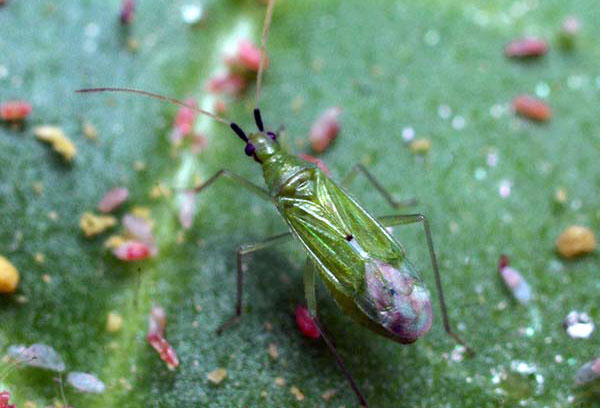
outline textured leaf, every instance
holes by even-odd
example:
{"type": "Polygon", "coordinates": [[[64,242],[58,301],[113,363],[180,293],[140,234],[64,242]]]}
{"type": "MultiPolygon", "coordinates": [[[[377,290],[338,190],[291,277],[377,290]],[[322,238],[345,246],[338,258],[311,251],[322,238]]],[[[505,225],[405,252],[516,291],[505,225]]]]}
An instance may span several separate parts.
{"type": "MultiPolygon", "coordinates": [[[[27,100],[34,108],[23,126],[0,125],[0,253],[20,270],[21,282],[14,296],[0,295],[0,354],[10,345],[42,343],[52,346],[64,359],[68,371],[92,373],[107,386],[104,394],[85,395],[67,387],[65,396],[73,407],[153,407],[356,406],[356,401],[322,341],[305,339],[295,326],[294,309],[303,299],[302,271],[305,256],[294,242],[257,254],[249,260],[245,291],[245,315],[240,324],[218,337],[214,331],[233,313],[236,247],[286,230],[271,205],[226,182],[219,182],[197,198],[193,227],[184,233],[179,222],[177,192],[225,167],[261,184],[259,169],[226,126],[199,119],[197,126],[207,137],[203,152],[171,154],[169,136],[177,108],[149,99],[125,95],[78,95],[74,89],[93,86],[130,86],[205,103],[204,85],[219,66],[225,44],[242,34],[258,41],[265,9],[260,2],[205,2],[206,19],[198,28],[183,24],[179,11],[187,1],[139,1],[135,18],[128,28],[118,23],[120,1],[9,0],[0,9],[0,100],[27,100]],[[88,240],[79,229],[80,214],[94,210],[107,190],[127,186],[130,198],[114,213],[120,218],[135,206],[150,207],[159,251],[151,260],[129,263],[119,262],[103,244],[109,233],[88,240]],[[171,372],[146,341],[148,313],[155,302],[165,308],[168,321],[165,337],[175,349],[182,365],[171,372]],[[73,161],[67,162],[33,136],[34,126],[60,126],[78,149],[73,161]],[[123,329],[113,334],[106,330],[107,315],[114,310],[123,317],[123,329]],[[221,367],[228,375],[219,385],[209,383],[206,376],[221,367]],[[152,200],[150,192],[160,182],[173,193],[152,200]],[[97,142],[84,137],[85,123],[96,126],[97,142]],[[140,43],[137,53],[127,49],[128,36],[140,43]],[[271,343],[278,348],[276,360],[268,352],[271,343]]],[[[310,153],[308,134],[313,120],[331,105],[343,108],[340,135],[321,157],[339,181],[355,162],[364,162],[397,198],[418,198],[420,204],[406,212],[424,212],[431,222],[452,321],[479,354],[465,360],[443,330],[437,307],[432,331],[412,346],[403,346],[374,335],[342,315],[321,286],[317,296],[322,320],[373,407],[481,407],[516,406],[525,399],[531,407],[568,406],[576,369],[598,355],[599,334],[583,341],[569,338],[560,324],[570,310],[584,311],[598,324],[598,254],[568,262],[555,255],[554,240],[568,225],[580,224],[599,232],[600,130],[597,107],[600,101],[600,9],[595,1],[440,1],[407,2],[346,0],[316,1],[278,1],[269,40],[270,65],[264,80],[261,105],[265,124],[271,130],[286,125],[286,143],[298,152],[310,153]],[[533,297],[527,308],[512,302],[497,275],[496,262],[504,252],[532,287],[533,297]],[[507,110],[513,97],[525,93],[543,95],[554,115],[542,125],[515,117],[507,110]],[[513,61],[504,57],[504,45],[527,34],[549,39],[550,53],[533,61],[513,61]],[[578,14],[583,26],[573,51],[562,51],[555,40],[564,16],[578,14]],[[433,143],[425,157],[416,157],[402,139],[408,128],[433,143]],[[568,201],[562,207],[553,201],[555,189],[565,187],[568,201]]],[[[62,399],[53,373],[30,367],[18,367],[0,381],[20,408],[29,400],[42,407],[62,399]]],[[[421,226],[416,225],[394,230],[434,293],[435,288],[421,226]]],[[[364,179],[356,178],[350,190],[374,214],[394,213],[364,179]]],[[[252,85],[226,114],[246,129],[253,129],[254,89],[252,85]]],[[[581,406],[600,406],[597,400],[588,399],[581,406]]]]}

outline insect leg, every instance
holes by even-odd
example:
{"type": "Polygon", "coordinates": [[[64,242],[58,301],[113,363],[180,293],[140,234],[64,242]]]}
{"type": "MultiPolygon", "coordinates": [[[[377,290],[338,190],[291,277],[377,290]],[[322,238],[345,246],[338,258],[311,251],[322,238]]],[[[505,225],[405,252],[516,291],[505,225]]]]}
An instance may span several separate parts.
{"type": "Polygon", "coordinates": [[[356,164],[352,169],[348,175],[343,179],[342,184],[346,189],[360,171],[367,179],[384,198],[390,205],[391,207],[396,209],[413,206],[417,204],[417,200],[413,198],[413,199],[404,200],[400,201],[395,199],[389,192],[386,188],[382,186],[372,174],[368,171],[366,167],[361,164],[356,164]]]}
{"type": "Polygon", "coordinates": [[[222,169],[209,178],[206,182],[199,186],[194,189],[194,193],[199,193],[211,185],[221,177],[226,177],[236,182],[248,190],[254,193],[260,197],[266,200],[271,200],[271,198],[266,190],[260,187],[241,176],[238,175],[228,170],[222,169]]]}
{"type": "Polygon", "coordinates": [[[305,290],[305,297],[307,302],[307,306],[310,314],[313,318],[317,316],[316,292],[315,273],[315,268],[311,261],[307,258],[303,277],[305,290]]]}
{"type": "Polygon", "coordinates": [[[326,334],[321,324],[316,316],[313,317],[314,321],[317,328],[323,339],[330,350],[331,351],[338,366],[349,383],[350,386],[358,398],[359,402],[362,407],[368,407],[366,400],[362,393],[358,387],[353,377],[346,367],[344,363],[332,342],[326,334]]]}
{"type": "Polygon", "coordinates": [[[217,334],[221,334],[222,332],[238,322],[242,313],[243,287],[243,256],[272,246],[290,238],[292,233],[287,232],[265,239],[265,240],[253,243],[245,244],[239,247],[237,251],[237,292],[235,312],[236,313],[217,329],[217,334]]]}
{"type": "Polygon", "coordinates": [[[361,406],[367,407],[367,402],[351,374],[346,367],[341,357],[332,342],[326,334],[317,316],[317,308],[315,292],[316,285],[315,278],[315,266],[307,258],[304,274],[305,295],[309,312],[314,321],[319,332],[326,344],[332,353],[337,364],[340,369],[358,398],[361,406]]]}
{"type": "Polygon", "coordinates": [[[431,261],[434,273],[437,290],[443,319],[444,327],[447,333],[458,343],[464,346],[469,354],[474,354],[474,352],[453,330],[450,324],[441,281],[437,259],[435,254],[431,232],[427,218],[421,214],[408,214],[406,215],[398,215],[379,217],[378,220],[385,226],[389,226],[410,224],[419,222],[423,223],[425,233],[431,261]]]}

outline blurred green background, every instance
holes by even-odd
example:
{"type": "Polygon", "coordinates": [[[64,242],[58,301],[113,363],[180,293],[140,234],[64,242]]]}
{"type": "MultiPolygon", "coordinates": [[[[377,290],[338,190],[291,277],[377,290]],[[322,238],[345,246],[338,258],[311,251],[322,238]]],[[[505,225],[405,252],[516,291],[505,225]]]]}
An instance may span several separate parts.
{"type": "MultiPolygon", "coordinates": [[[[35,108],[23,127],[0,126],[0,252],[21,271],[21,284],[13,296],[0,296],[0,353],[13,343],[46,343],[62,353],[69,370],[94,372],[108,385],[103,395],[84,395],[67,387],[66,398],[73,407],[351,407],[357,403],[322,341],[308,341],[298,332],[293,316],[294,306],[303,301],[302,250],[293,242],[255,255],[248,264],[244,320],[220,337],[213,332],[233,312],[236,247],[286,230],[273,208],[229,183],[217,184],[198,200],[198,214],[183,243],[174,198],[150,199],[149,192],[158,181],[172,187],[192,184],[195,174],[204,179],[224,166],[261,184],[260,171],[226,127],[200,120],[210,138],[202,154],[172,153],[167,137],[177,108],[156,101],[128,95],[75,95],[74,89],[92,86],[127,86],[202,101],[207,80],[222,61],[223,44],[241,34],[258,41],[266,8],[259,1],[204,1],[205,19],[198,28],[183,23],[180,8],[197,0],[139,1],[133,25],[124,29],[118,22],[120,1],[9,0],[0,9],[0,101],[25,98],[35,108]],[[86,240],[78,227],[80,214],[93,210],[105,191],[120,184],[129,187],[132,196],[122,213],[136,205],[151,207],[161,253],[153,260],[128,264],[118,261],[101,246],[106,236],[86,240]],[[171,373],[145,340],[148,312],[155,301],[165,307],[168,316],[167,335],[181,359],[180,369],[171,373]],[[79,149],[70,165],[34,137],[33,127],[44,124],[60,125],[79,149]],[[119,334],[105,331],[107,313],[115,309],[126,322],[119,334]],[[226,368],[229,376],[219,386],[209,384],[205,375],[218,367],[226,368]],[[81,129],[85,121],[98,128],[98,142],[87,141],[81,129]],[[266,352],[270,343],[276,344],[280,356],[274,361],[266,352]],[[297,386],[306,398],[298,402],[289,387],[297,386]],[[338,392],[327,402],[321,395],[332,388],[338,392]],[[37,252],[46,256],[43,265],[33,260],[37,252]],[[135,52],[128,47],[128,38],[139,42],[135,52]],[[45,190],[37,195],[33,184],[42,182],[45,190]],[[285,378],[286,386],[275,386],[275,377],[285,378]],[[134,169],[141,160],[146,169],[134,169]]],[[[328,106],[342,106],[341,135],[322,157],[339,181],[356,161],[365,163],[397,197],[419,199],[419,205],[409,211],[426,213],[431,222],[452,320],[479,354],[462,360],[443,330],[436,303],[434,329],[414,345],[404,347],[370,333],[341,314],[322,287],[318,293],[322,318],[372,407],[533,407],[600,406],[597,400],[581,397],[572,387],[575,370],[598,354],[599,335],[581,341],[567,336],[560,324],[570,310],[581,310],[598,322],[600,281],[597,253],[571,262],[557,257],[553,241],[565,227],[578,223],[599,231],[600,145],[598,113],[600,98],[600,7],[596,0],[453,1],[429,0],[419,2],[342,0],[314,1],[280,0],[276,6],[268,47],[271,63],[264,79],[262,110],[267,127],[287,126],[289,146],[296,152],[309,152],[308,131],[313,120],[328,106]],[[506,252],[534,289],[534,299],[527,308],[514,303],[496,275],[499,254],[506,252]],[[544,125],[517,118],[509,110],[511,98],[522,93],[540,94],[553,109],[553,119],[544,125]],[[502,49],[509,40],[528,34],[548,38],[551,49],[545,57],[525,62],[506,60],[502,49]],[[577,15],[583,25],[574,50],[562,51],[555,40],[564,17],[577,15]],[[407,128],[432,141],[432,149],[424,158],[416,157],[402,140],[407,128]],[[558,205],[552,197],[560,186],[568,193],[565,205],[558,205]],[[512,194],[502,199],[498,187],[509,184],[512,194]],[[495,167],[487,164],[490,153],[498,158],[495,167]],[[528,374],[518,372],[525,362],[528,374]]],[[[62,400],[53,373],[21,367],[0,380],[1,388],[9,390],[19,407],[42,407],[62,400]]],[[[433,281],[420,225],[395,230],[433,291],[433,281]]],[[[357,178],[350,191],[374,214],[393,213],[364,179],[357,178]]],[[[254,86],[226,114],[251,130],[254,86]]]]}

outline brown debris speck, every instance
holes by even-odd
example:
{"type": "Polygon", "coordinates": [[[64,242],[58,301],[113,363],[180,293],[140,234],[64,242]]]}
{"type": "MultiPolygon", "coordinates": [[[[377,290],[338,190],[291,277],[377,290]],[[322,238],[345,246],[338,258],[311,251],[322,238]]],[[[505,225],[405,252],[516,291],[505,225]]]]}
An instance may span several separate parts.
{"type": "Polygon", "coordinates": [[[297,401],[303,401],[305,397],[303,393],[295,386],[293,386],[290,388],[290,392],[295,396],[297,401]]]}
{"type": "Polygon", "coordinates": [[[268,345],[268,352],[271,359],[276,360],[279,356],[278,348],[277,348],[276,344],[272,343],[268,345]]]}
{"type": "Polygon", "coordinates": [[[274,381],[275,385],[281,387],[285,386],[286,382],[284,378],[280,377],[276,377],[274,381]]]}
{"type": "Polygon", "coordinates": [[[329,401],[337,392],[337,390],[333,389],[329,389],[324,392],[323,391],[322,397],[325,401],[329,401]]]}

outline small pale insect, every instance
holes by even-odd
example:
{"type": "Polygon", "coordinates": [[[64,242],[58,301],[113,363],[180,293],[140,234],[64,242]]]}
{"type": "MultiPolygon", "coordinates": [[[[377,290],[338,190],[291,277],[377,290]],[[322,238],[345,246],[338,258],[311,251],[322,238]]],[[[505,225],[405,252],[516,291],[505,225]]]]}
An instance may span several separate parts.
{"type": "Polygon", "coordinates": [[[62,358],[55,349],[50,346],[43,344],[34,344],[28,347],[24,345],[12,345],[8,347],[7,354],[18,362],[28,366],[37,367],[61,373],[65,371],[65,364],[62,358]]]}
{"type": "MultiPolygon", "coordinates": [[[[226,177],[273,204],[288,226],[288,231],[265,240],[240,246],[237,252],[237,296],[234,315],[219,328],[219,334],[238,322],[243,310],[243,292],[244,256],[280,243],[294,237],[305,250],[308,260],[304,275],[305,296],[308,308],[300,317],[302,324],[312,320],[317,332],[326,343],[362,406],[367,406],[367,402],[318,319],[315,286],[317,275],[322,279],[329,292],[344,313],[376,333],[403,344],[413,343],[431,328],[433,317],[430,294],[416,267],[408,259],[405,251],[386,227],[418,223],[423,226],[433,269],[445,329],[450,336],[471,351],[451,327],[446,308],[439,271],[428,221],[422,214],[415,214],[374,217],[346,192],[347,185],[361,172],[393,208],[398,208],[414,204],[414,200],[396,201],[364,166],[358,164],[339,185],[316,165],[285,151],[278,141],[279,134],[266,129],[258,106],[263,69],[265,65],[265,47],[275,1],[269,0],[262,39],[256,85],[256,107],[253,111],[257,132],[247,133],[235,123],[201,109],[195,109],[200,113],[228,125],[244,144],[244,154],[253,159],[262,169],[266,189],[226,170],[221,170],[193,190],[197,195],[218,180],[226,177]]],[[[152,97],[181,106],[191,107],[178,100],[145,91],[122,88],[81,89],[77,92],[130,92],[152,97]]],[[[158,342],[154,347],[161,353],[158,342]]]]}
{"type": "Polygon", "coordinates": [[[105,389],[105,384],[94,375],[92,374],[81,372],[70,372],[67,376],[67,382],[76,389],[82,392],[89,393],[103,393],[105,389]]]}

